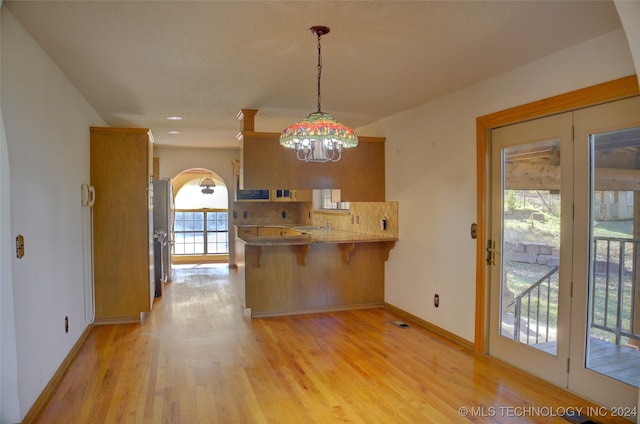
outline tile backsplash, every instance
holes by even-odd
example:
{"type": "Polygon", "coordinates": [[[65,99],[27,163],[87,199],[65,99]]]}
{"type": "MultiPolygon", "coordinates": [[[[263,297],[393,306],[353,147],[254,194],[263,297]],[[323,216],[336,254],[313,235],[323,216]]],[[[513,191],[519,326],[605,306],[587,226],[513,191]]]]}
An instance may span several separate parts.
{"type": "Polygon", "coordinates": [[[373,234],[396,237],[398,236],[398,201],[393,201],[389,202],[350,202],[350,211],[322,211],[314,210],[312,213],[312,225],[324,226],[325,221],[329,222],[333,229],[362,233],[373,234]],[[381,221],[386,218],[386,230],[383,231],[381,221]]]}
{"type": "Polygon", "coordinates": [[[296,224],[311,225],[310,217],[312,206],[311,202],[234,202],[232,211],[233,217],[233,225],[240,225],[246,224],[255,225],[261,225],[296,224]]]}
{"type": "Polygon", "coordinates": [[[392,237],[398,237],[398,201],[389,202],[350,202],[350,211],[336,211],[314,210],[311,202],[234,202],[232,211],[233,217],[233,225],[275,225],[282,224],[287,225],[296,224],[305,225],[324,226],[328,221],[333,229],[361,233],[381,235],[392,237]],[[386,217],[386,230],[382,229],[381,220],[386,217]]]}

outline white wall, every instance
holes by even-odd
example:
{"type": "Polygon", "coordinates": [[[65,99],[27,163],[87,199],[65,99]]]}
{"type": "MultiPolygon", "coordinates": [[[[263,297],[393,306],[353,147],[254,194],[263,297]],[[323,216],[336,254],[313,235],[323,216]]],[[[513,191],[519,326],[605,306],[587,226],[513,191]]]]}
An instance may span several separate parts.
{"type": "Polygon", "coordinates": [[[470,225],[476,221],[476,143],[475,122],[477,117],[529,102],[633,74],[634,66],[623,30],[618,30],[537,61],[512,71],[359,129],[359,133],[386,136],[386,200],[399,201],[399,241],[391,253],[386,268],[385,301],[467,340],[474,341],[475,299],[475,264],[476,242],[470,236],[470,225]],[[435,292],[440,295],[440,307],[436,309],[432,303],[435,292]]]}
{"type": "Polygon", "coordinates": [[[3,119],[0,123],[0,233],[3,237],[0,237],[0,423],[18,422],[20,417],[17,386],[18,386],[16,341],[14,312],[12,275],[11,271],[12,241],[10,237],[5,237],[4,234],[11,234],[10,228],[9,199],[10,188],[9,179],[9,165],[6,139],[4,129],[3,119]]]}
{"type": "MultiPolygon", "coordinates": [[[[17,359],[12,280],[11,267],[11,258],[12,246],[10,237],[4,237],[5,234],[10,234],[9,195],[10,191],[9,178],[9,160],[3,119],[0,105],[0,233],[3,237],[0,237],[0,423],[18,422],[20,418],[18,395],[17,359]]],[[[3,97],[0,83],[0,99],[3,97]]],[[[3,37],[0,31],[0,45],[3,37]]],[[[0,65],[0,81],[2,74],[0,65]]],[[[0,63],[2,62],[0,53],[0,63]]]]}
{"type": "Polygon", "coordinates": [[[87,274],[89,210],[80,206],[80,184],[89,182],[89,126],[105,124],[4,6],[1,10],[0,32],[1,36],[1,104],[7,148],[0,151],[1,179],[0,226],[2,245],[1,279],[2,295],[2,404],[0,421],[13,422],[22,419],[87,326],[88,313],[85,309],[87,274]],[[25,257],[16,259],[14,243],[18,233],[25,236],[25,257]],[[70,319],[70,332],[64,332],[64,316],[70,319]],[[13,311],[7,298],[13,292],[13,311]]]}
{"type": "MultiPolygon", "coordinates": [[[[0,209],[0,422],[18,422],[26,413],[87,325],[85,304],[88,210],[80,207],[80,184],[89,181],[89,125],[106,125],[4,7],[0,23],[0,111],[0,209]],[[15,259],[14,244],[16,234],[25,235],[25,258],[15,259]],[[62,320],[68,314],[72,331],[65,335],[62,320]]],[[[386,271],[386,301],[469,340],[473,340],[475,292],[475,241],[469,237],[469,226],[476,220],[475,117],[634,73],[634,65],[624,33],[617,31],[499,76],[358,130],[362,133],[387,137],[387,199],[399,202],[400,240],[391,252],[386,271]],[[434,309],[432,299],[435,292],[441,294],[440,308],[434,309]]],[[[161,158],[161,177],[170,177],[187,168],[200,167],[216,171],[231,187],[232,175],[231,161],[240,153],[232,149],[228,151],[156,148],[156,156],[161,158]]],[[[638,25],[624,23],[628,35],[638,25]]],[[[638,42],[631,44],[638,64],[638,42]]]]}
{"type": "Polygon", "coordinates": [[[202,168],[211,170],[218,174],[224,181],[230,191],[233,183],[233,172],[232,161],[239,159],[240,152],[239,145],[237,149],[229,149],[183,148],[171,146],[163,146],[155,145],[153,152],[153,156],[159,158],[160,162],[160,174],[161,178],[173,178],[182,171],[193,168],[202,168]]]}
{"type": "Polygon", "coordinates": [[[634,59],[636,74],[640,74],[640,1],[618,0],[614,0],[614,3],[626,34],[627,40],[634,59]]]}
{"type": "MultiPolygon", "coordinates": [[[[203,168],[213,171],[221,177],[227,187],[228,193],[228,204],[230,209],[235,199],[235,195],[233,191],[233,168],[232,161],[240,158],[240,149],[228,149],[184,148],[168,146],[154,146],[154,158],[159,158],[160,178],[173,178],[179,173],[192,168],[203,168]]],[[[234,237],[229,237],[229,263],[235,264],[235,241],[234,237]]]]}

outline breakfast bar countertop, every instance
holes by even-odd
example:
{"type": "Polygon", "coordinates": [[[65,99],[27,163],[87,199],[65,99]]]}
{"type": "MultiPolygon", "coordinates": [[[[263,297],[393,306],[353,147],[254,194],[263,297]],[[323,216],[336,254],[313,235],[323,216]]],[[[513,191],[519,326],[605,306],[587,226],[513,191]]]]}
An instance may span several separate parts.
{"type": "Polygon", "coordinates": [[[235,255],[239,279],[244,285],[244,307],[251,317],[257,317],[381,306],[384,302],[384,266],[397,240],[396,235],[376,234],[319,227],[291,224],[277,225],[243,225],[236,225],[235,255]]]}
{"type": "Polygon", "coordinates": [[[301,245],[320,243],[356,243],[398,241],[398,237],[363,233],[334,229],[327,229],[320,227],[316,227],[300,225],[237,225],[238,228],[263,227],[278,227],[287,228],[300,231],[302,233],[294,235],[272,236],[238,235],[238,238],[247,245],[260,246],[301,245]]]}

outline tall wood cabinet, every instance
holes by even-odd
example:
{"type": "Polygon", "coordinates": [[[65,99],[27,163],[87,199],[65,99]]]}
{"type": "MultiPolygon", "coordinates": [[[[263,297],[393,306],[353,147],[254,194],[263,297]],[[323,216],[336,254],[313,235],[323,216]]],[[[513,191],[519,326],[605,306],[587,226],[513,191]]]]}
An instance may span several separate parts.
{"type": "Polygon", "coordinates": [[[152,169],[152,136],[149,129],[111,128],[91,127],[90,132],[90,178],[96,192],[96,199],[93,207],[94,271],[96,323],[112,323],[139,322],[152,307],[155,294],[153,264],[152,169]]]}

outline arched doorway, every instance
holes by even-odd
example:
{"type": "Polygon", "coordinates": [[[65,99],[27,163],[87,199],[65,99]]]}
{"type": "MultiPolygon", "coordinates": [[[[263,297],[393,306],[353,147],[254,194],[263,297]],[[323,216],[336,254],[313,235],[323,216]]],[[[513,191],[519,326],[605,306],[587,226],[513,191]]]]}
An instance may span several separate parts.
{"type": "Polygon", "coordinates": [[[228,262],[229,254],[228,211],[228,190],[226,184],[218,174],[210,170],[201,168],[194,168],[182,172],[173,178],[174,202],[174,221],[172,255],[174,264],[228,262]]]}

